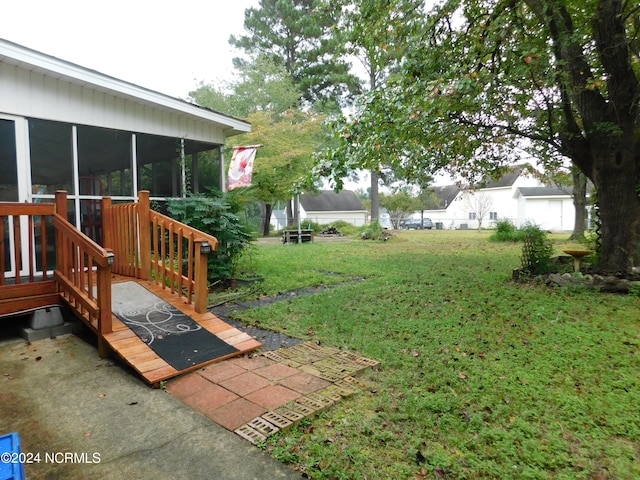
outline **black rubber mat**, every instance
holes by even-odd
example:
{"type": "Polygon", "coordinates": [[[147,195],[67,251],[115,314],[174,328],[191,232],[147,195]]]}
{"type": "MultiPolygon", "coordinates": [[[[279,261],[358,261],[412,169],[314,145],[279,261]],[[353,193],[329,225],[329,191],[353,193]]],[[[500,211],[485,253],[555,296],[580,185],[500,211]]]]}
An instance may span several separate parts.
{"type": "Polygon", "coordinates": [[[236,348],[228,344],[198,324],[190,317],[158,297],[154,294],[135,282],[126,282],[112,285],[112,312],[166,362],[178,370],[182,370],[238,352],[236,348]]]}

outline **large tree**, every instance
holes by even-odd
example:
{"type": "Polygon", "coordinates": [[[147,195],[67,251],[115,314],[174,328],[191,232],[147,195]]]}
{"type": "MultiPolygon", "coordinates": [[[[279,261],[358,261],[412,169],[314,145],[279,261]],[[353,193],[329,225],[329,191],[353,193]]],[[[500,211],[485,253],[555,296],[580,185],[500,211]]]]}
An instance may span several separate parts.
{"type": "Polygon", "coordinates": [[[602,232],[598,266],[606,272],[627,272],[640,263],[640,149],[638,33],[640,28],[637,5],[619,0],[498,0],[448,0],[426,19],[423,34],[414,38],[402,61],[402,72],[382,91],[373,92],[361,105],[355,120],[338,122],[335,127],[343,147],[328,153],[325,171],[348,160],[361,167],[379,161],[382,155],[410,177],[444,170],[467,178],[470,183],[489,174],[499,175],[505,165],[527,154],[546,165],[557,165],[568,159],[592,181],[596,189],[602,232]]]}
{"type": "MultiPolygon", "coordinates": [[[[292,107],[298,104],[300,96],[284,68],[262,54],[249,64],[242,65],[238,70],[236,79],[219,86],[211,84],[202,84],[194,91],[190,92],[190,99],[205,107],[245,119],[252,124],[252,132],[230,138],[227,146],[263,144],[257,153],[250,196],[261,203],[261,219],[260,232],[268,237],[273,206],[276,202],[288,200],[295,191],[307,185],[307,177],[313,163],[312,154],[318,145],[327,141],[327,135],[323,125],[325,117],[311,110],[303,112],[292,107]]],[[[232,149],[227,147],[227,161],[229,161],[232,149]]]]}
{"type": "MultiPolygon", "coordinates": [[[[243,50],[253,58],[259,54],[269,57],[276,63],[283,66],[300,92],[304,102],[318,110],[335,110],[346,97],[359,92],[360,83],[356,76],[350,73],[350,65],[343,59],[344,47],[338,31],[334,28],[337,23],[337,12],[332,6],[332,2],[324,0],[260,0],[258,8],[250,8],[245,11],[245,20],[244,25],[247,35],[232,35],[229,40],[230,44],[243,50]]],[[[238,67],[246,61],[238,57],[234,62],[238,67]]]]}
{"type": "MultiPolygon", "coordinates": [[[[340,17],[341,23],[340,28],[348,53],[357,58],[364,69],[369,91],[383,88],[387,77],[397,67],[407,40],[414,33],[423,12],[424,0],[385,0],[381,1],[361,0],[339,0],[338,4],[342,4],[340,17]],[[375,36],[370,35],[372,31],[377,32],[375,36]]],[[[382,163],[369,170],[370,178],[371,221],[379,220],[379,194],[380,170],[385,167],[382,163]]]]}
{"type": "Polygon", "coordinates": [[[244,118],[256,111],[271,112],[277,114],[288,111],[298,105],[300,97],[299,93],[285,69],[268,56],[259,55],[251,62],[245,63],[237,67],[234,79],[223,82],[221,84],[201,83],[196,90],[189,92],[189,98],[199,105],[237,117],[244,118]]]}
{"type": "Polygon", "coordinates": [[[287,201],[296,193],[307,187],[305,183],[307,175],[313,164],[312,153],[327,135],[323,128],[324,116],[313,112],[303,112],[292,110],[279,115],[269,112],[255,112],[246,119],[252,124],[252,132],[233,138],[234,143],[247,145],[258,144],[264,145],[259,151],[255,162],[252,186],[252,196],[263,204],[260,231],[263,236],[269,236],[269,227],[274,203],[278,201],[287,201]]]}

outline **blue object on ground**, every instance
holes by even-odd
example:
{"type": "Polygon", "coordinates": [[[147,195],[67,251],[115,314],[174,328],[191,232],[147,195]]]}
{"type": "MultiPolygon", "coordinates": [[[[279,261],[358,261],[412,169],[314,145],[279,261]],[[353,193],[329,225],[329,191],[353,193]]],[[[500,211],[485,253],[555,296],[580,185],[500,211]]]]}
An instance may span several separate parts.
{"type": "Polygon", "coordinates": [[[0,436],[0,480],[25,480],[24,468],[19,436],[18,433],[12,433],[0,436]]]}

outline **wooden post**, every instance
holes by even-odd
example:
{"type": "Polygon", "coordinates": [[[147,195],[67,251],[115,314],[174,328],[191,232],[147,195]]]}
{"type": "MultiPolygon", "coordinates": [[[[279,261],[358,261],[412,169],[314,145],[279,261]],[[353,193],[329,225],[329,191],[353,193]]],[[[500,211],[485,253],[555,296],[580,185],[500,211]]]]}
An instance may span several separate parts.
{"type": "MultiPolygon", "coordinates": [[[[56,269],[63,271],[65,275],[69,273],[64,270],[65,266],[64,261],[64,242],[61,233],[56,230],[55,237],[56,239],[54,248],[56,253],[56,269]]],[[[67,192],[63,190],[57,190],[55,196],[55,211],[66,220],[68,219],[67,192]]]]}
{"type": "Polygon", "coordinates": [[[55,196],[56,212],[67,220],[67,213],[68,209],[67,204],[67,192],[63,190],[57,190],[55,196]]]}
{"type": "Polygon", "coordinates": [[[112,213],[111,209],[112,203],[111,197],[107,196],[102,198],[101,203],[102,221],[103,243],[103,247],[108,248],[114,248],[113,228],[112,213]]]}
{"type": "Polygon", "coordinates": [[[208,280],[207,276],[208,268],[208,256],[209,252],[203,253],[204,248],[208,250],[211,248],[207,242],[200,239],[195,239],[195,263],[194,282],[195,286],[194,291],[195,295],[194,308],[197,313],[204,313],[207,311],[208,293],[208,280]]]}
{"type": "Polygon", "coordinates": [[[140,251],[140,258],[141,266],[140,275],[142,280],[151,280],[151,253],[152,247],[151,242],[150,207],[150,192],[147,190],[141,190],[138,195],[138,212],[140,251]]]}
{"type": "MultiPolygon", "coordinates": [[[[104,335],[112,332],[112,309],[111,286],[111,262],[106,265],[98,267],[97,274],[97,296],[99,308],[98,331],[98,353],[101,358],[106,358],[110,354],[108,344],[104,338],[104,335]]],[[[111,259],[114,253],[109,249],[107,249],[111,259]]]]}

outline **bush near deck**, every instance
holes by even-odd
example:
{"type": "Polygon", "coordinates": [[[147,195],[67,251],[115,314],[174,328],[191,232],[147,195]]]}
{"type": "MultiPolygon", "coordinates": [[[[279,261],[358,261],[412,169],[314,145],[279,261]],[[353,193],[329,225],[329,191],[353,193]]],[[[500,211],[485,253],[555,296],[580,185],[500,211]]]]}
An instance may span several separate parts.
{"type": "MultiPolygon", "coordinates": [[[[521,244],[489,242],[490,233],[470,231],[406,231],[387,242],[312,243],[293,246],[258,245],[251,263],[265,280],[261,287],[266,295],[319,284],[336,284],[336,288],[238,314],[244,322],[351,350],[381,361],[381,368],[361,377],[368,385],[367,391],[339,403],[312,421],[268,440],[265,449],[315,479],[388,479],[392,478],[503,479],[640,479],[640,417],[637,404],[640,397],[640,299],[637,295],[618,296],[577,289],[550,288],[539,284],[516,284],[510,281],[511,270],[520,265],[521,244]]],[[[556,254],[569,245],[560,236],[551,236],[556,254]]]]}

